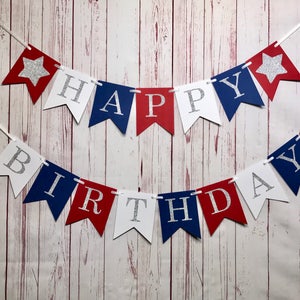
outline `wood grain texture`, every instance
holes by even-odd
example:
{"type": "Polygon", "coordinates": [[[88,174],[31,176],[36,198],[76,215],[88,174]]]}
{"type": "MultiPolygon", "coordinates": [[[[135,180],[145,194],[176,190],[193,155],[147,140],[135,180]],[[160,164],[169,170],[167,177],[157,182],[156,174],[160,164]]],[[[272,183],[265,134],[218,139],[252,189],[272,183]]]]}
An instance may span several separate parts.
{"type": "MultiPolygon", "coordinates": [[[[246,299],[258,297],[257,294],[262,299],[268,299],[268,206],[266,202],[258,220],[254,220],[249,210],[246,205],[243,206],[248,223],[246,230],[240,226],[237,226],[236,233],[236,291],[240,299],[246,299]],[[249,268],[249,265],[255,265],[255,268],[249,268]],[[250,276],[252,281],[247,280],[250,276]]],[[[261,96],[266,106],[265,108],[259,108],[247,105],[241,104],[239,108],[239,115],[236,119],[236,171],[238,172],[251,165],[265,158],[269,154],[268,141],[268,114],[269,110],[268,99],[258,84],[257,86],[261,96]],[[251,122],[246,121],[250,116],[251,122]]],[[[269,17],[269,11],[266,1],[256,1],[251,3],[248,1],[239,1],[237,8],[237,62],[241,63],[259,51],[267,46],[269,42],[268,29],[265,25],[269,17]],[[252,8],[253,4],[260,9],[254,10],[252,8]]]]}
{"type": "MultiPolygon", "coordinates": [[[[0,183],[0,188],[2,192],[1,201],[2,208],[0,211],[0,270],[1,277],[0,284],[0,298],[5,299],[7,292],[7,249],[8,245],[7,240],[7,233],[8,229],[7,225],[8,205],[8,194],[9,184],[7,178],[1,178],[0,183]]],[[[0,39],[1,45],[0,58],[1,64],[0,71],[0,75],[1,79],[5,77],[6,70],[8,70],[10,66],[10,39],[8,35],[4,31],[0,31],[0,39]]],[[[3,87],[1,85],[0,101],[0,105],[1,123],[8,128],[9,118],[9,86],[3,87]]],[[[11,23],[10,22],[10,14],[5,13],[10,10],[10,1],[5,1],[1,2],[0,11],[1,20],[7,24],[11,23]]],[[[2,152],[6,146],[8,141],[7,137],[1,134],[0,137],[0,151],[2,152]]]]}
{"type": "MultiPolygon", "coordinates": [[[[164,245],[162,241],[158,207],[156,211],[152,245],[133,229],[114,240],[115,202],[102,238],[88,219],[65,227],[73,196],[69,201],[59,219],[55,222],[45,201],[26,204],[21,204],[35,177],[28,184],[15,200],[7,177],[1,177],[0,246],[0,299],[195,299],[211,300],[236,299],[296,299],[300,293],[300,210],[299,197],[294,195],[279,177],[291,203],[266,201],[258,219],[254,220],[244,201],[241,202],[249,225],[242,226],[226,219],[211,237],[199,207],[202,240],[198,240],[179,229],[164,245]]],[[[101,80],[136,87],[170,87],[209,78],[242,63],[275,40],[279,39],[299,22],[300,10],[297,0],[240,0],[150,0],[87,0],[83,1],[67,0],[0,0],[0,20],[25,42],[29,42],[66,66],[101,80]]],[[[22,85],[0,86],[0,124],[47,159],[84,178],[119,189],[156,193],[194,189],[231,177],[248,166],[263,159],[286,141],[299,132],[299,82],[280,82],[274,101],[270,102],[262,89],[257,85],[265,105],[263,109],[242,103],[230,123],[218,101],[222,123],[221,127],[201,118],[184,136],[176,102],[175,107],[175,136],[155,124],[136,137],[136,108],[134,103],[126,135],[122,135],[110,120],[88,127],[93,101],[89,102],[80,123],[74,121],[67,107],[63,106],[42,111],[52,86],[51,82],[37,103],[33,105],[26,87],[22,85]]],[[[4,31],[0,31],[0,81],[2,81],[24,48],[4,31]]],[[[299,31],[281,45],[299,70],[299,31]]],[[[6,136],[0,133],[0,152],[9,142],[6,136]]]]}

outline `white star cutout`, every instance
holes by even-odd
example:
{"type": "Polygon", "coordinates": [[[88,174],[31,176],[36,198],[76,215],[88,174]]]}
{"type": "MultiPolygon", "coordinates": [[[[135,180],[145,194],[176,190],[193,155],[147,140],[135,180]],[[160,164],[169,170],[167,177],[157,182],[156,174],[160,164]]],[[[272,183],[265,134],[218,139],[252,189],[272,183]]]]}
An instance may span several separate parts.
{"type": "Polygon", "coordinates": [[[261,66],[255,71],[258,73],[265,74],[267,77],[270,83],[272,83],[276,76],[280,74],[284,74],[288,72],[287,71],[281,64],[282,60],[282,54],[272,57],[264,53],[263,54],[263,62],[261,66]]]}
{"type": "Polygon", "coordinates": [[[43,66],[43,62],[44,58],[43,56],[33,60],[23,57],[24,69],[19,73],[19,77],[24,77],[29,78],[34,86],[36,86],[40,78],[46,76],[50,75],[50,74],[43,66]]]}

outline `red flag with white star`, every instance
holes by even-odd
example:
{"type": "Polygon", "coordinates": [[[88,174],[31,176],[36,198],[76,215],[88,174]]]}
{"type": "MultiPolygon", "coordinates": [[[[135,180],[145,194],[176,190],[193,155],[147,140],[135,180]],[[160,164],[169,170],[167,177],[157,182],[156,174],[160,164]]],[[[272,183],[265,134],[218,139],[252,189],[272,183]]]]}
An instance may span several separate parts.
{"type": "Polygon", "coordinates": [[[10,84],[26,83],[28,90],[34,104],[36,102],[46,87],[57,70],[60,63],[56,61],[31,45],[29,45],[22,53],[2,83],[3,85],[10,84]]]}
{"type": "Polygon", "coordinates": [[[280,45],[275,46],[277,42],[273,43],[254,56],[247,61],[247,63],[252,63],[248,66],[251,71],[266,93],[271,100],[273,100],[274,96],[280,80],[293,81],[300,81],[300,74],[280,45]]]}

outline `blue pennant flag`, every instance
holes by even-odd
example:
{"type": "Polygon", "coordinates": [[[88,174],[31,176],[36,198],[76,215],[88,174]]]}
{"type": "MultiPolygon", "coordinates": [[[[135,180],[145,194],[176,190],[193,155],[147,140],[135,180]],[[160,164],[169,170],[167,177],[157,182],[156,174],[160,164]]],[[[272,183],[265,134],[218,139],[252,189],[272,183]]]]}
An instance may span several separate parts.
{"type": "Polygon", "coordinates": [[[268,156],[268,159],[272,159],[271,163],[293,192],[296,196],[299,190],[300,182],[300,141],[299,136],[295,136],[290,140],[278,149],[268,156]]]}
{"type": "Polygon", "coordinates": [[[37,202],[38,201],[46,200],[52,213],[55,220],[57,220],[74,189],[77,183],[74,179],[79,179],[79,177],[52,163],[46,160],[46,164],[44,164],[32,186],[27,195],[23,203],[37,202]]]}
{"type": "Polygon", "coordinates": [[[128,123],[133,100],[134,94],[131,90],[135,88],[130,87],[107,82],[99,81],[102,85],[97,87],[92,111],[89,123],[89,127],[99,123],[110,118],[123,134],[127,133],[126,132],[128,123]]]}
{"type": "Polygon", "coordinates": [[[258,106],[264,106],[264,104],[259,93],[249,72],[248,68],[243,68],[244,64],[235,67],[212,78],[214,87],[222,105],[229,121],[231,120],[239,106],[241,102],[258,106]]]}
{"type": "Polygon", "coordinates": [[[195,191],[181,191],[183,192],[166,193],[158,195],[158,201],[160,214],[163,243],[176,232],[180,227],[195,237],[201,238],[200,229],[200,225],[199,221],[196,196],[192,194],[195,191]]]}

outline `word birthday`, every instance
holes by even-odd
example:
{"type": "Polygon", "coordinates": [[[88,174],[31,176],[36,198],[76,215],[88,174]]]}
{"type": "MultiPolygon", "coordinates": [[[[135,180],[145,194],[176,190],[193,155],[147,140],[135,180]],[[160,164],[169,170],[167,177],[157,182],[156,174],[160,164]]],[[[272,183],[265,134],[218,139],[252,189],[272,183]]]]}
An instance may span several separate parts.
{"type": "Polygon", "coordinates": [[[114,239],[133,228],[139,232],[151,243],[156,205],[158,201],[163,242],[167,241],[180,227],[196,238],[201,238],[197,201],[200,205],[211,236],[225,217],[241,224],[247,224],[240,197],[246,202],[254,218],[257,219],[266,199],[290,202],[281,184],[276,177],[275,170],[276,170],[296,196],[300,185],[300,136],[295,136],[270,155],[264,160],[254,164],[232,177],[210,185],[191,190],[156,194],[139,192],[127,190],[121,190],[88,180],[76,175],[45,159],[26,144],[9,134],[1,125],[0,129],[12,140],[0,155],[0,175],[9,176],[15,197],[19,194],[35,173],[42,166],[35,180],[25,198],[24,203],[36,202],[46,200],[53,216],[57,220],[75,189],[75,195],[66,221],[66,225],[88,218],[102,237],[115,197],[118,199],[114,233],[114,239]],[[241,197],[237,191],[240,191],[241,197]]]}

